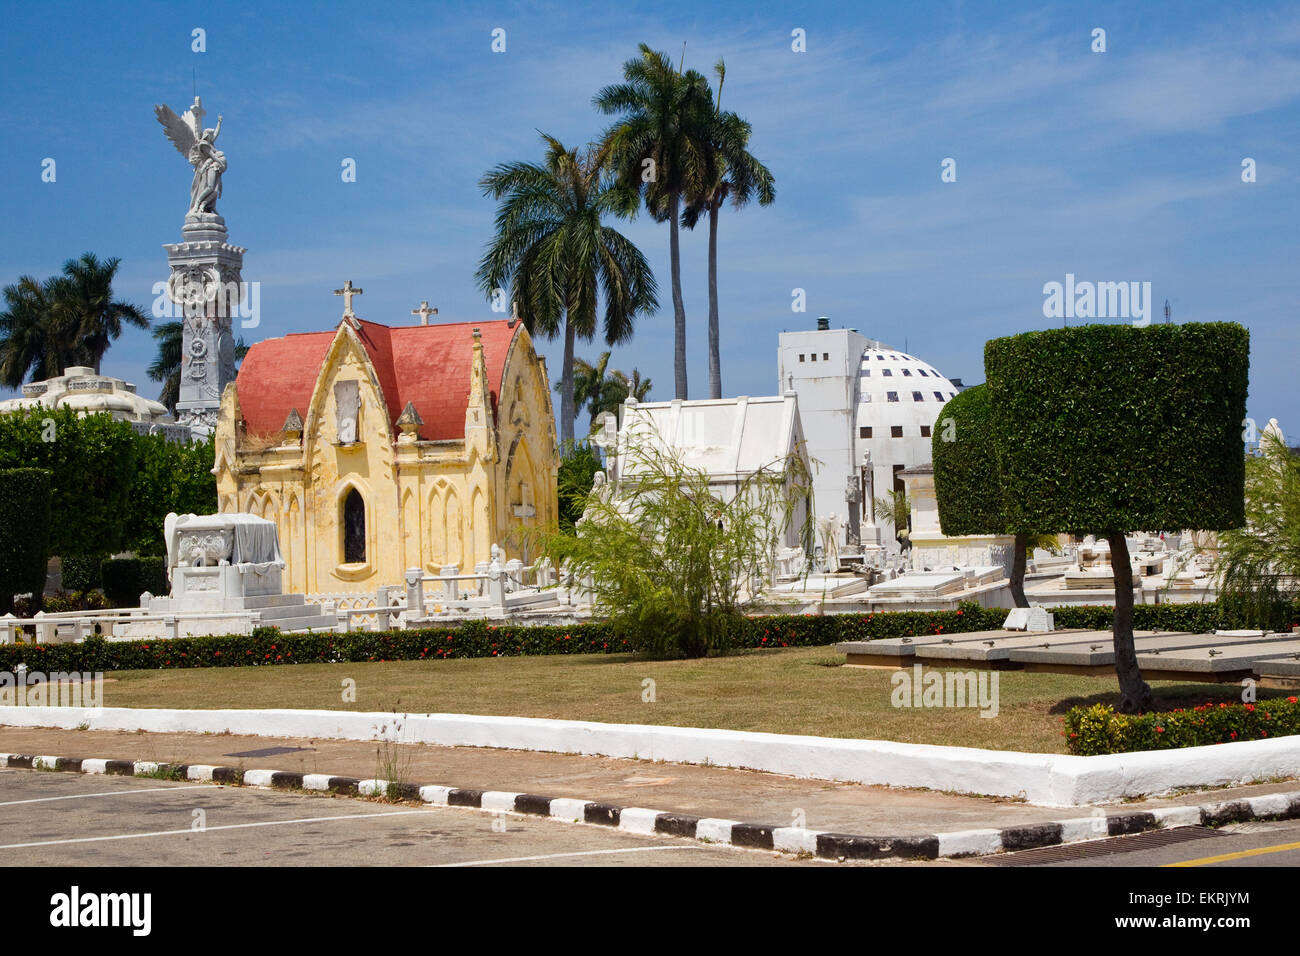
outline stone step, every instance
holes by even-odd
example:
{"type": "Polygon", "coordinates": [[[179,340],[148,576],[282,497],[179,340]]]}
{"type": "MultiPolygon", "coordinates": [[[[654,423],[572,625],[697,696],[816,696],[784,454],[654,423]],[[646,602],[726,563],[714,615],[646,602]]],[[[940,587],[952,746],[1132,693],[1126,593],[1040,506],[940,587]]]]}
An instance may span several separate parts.
{"type": "Polygon", "coordinates": [[[320,613],[319,605],[301,605],[278,606],[255,608],[249,608],[249,610],[259,614],[263,623],[305,616],[314,616],[320,613]]]}

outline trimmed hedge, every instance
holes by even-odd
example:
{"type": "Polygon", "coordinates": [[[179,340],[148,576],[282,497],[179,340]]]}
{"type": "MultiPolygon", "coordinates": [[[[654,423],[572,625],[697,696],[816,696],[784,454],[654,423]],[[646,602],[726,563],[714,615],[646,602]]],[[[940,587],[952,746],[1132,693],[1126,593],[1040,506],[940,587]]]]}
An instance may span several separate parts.
{"type": "MultiPolygon", "coordinates": [[[[271,627],[257,629],[251,636],[233,635],[166,640],[112,641],[93,637],[80,644],[0,646],[0,671],[11,671],[21,663],[35,670],[97,671],[274,665],[318,662],[383,661],[560,654],[607,654],[640,650],[606,622],[588,622],[569,627],[497,625],[475,620],[452,627],[339,634],[283,634],[271,627]]],[[[824,646],[844,641],[999,629],[1008,610],[988,609],[969,602],[952,611],[827,615],[780,615],[746,618],[745,628],[734,646],[742,648],[769,648],[824,646]]],[[[1139,605],[1135,608],[1135,627],[1203,631],[1224,625],[1217,604],[1139,605]]],[[[1058,627],[1110,628],[1112,607],[1052,608],[1058,627]]],[[[1300,621],[1300,608],[1293,608],[1293,620],[1300,621]]]]}
{"type": "Polygon", "coordinates": [[[1001,534],[1010,533],[1001,500],[1001,483],[997,450],[993,441],[993,424],[987,385],[977,385],[959,393],[944,405],[934,426],[931,445],[935,490],[942,533],[947,536],[1001,534]]]}
{"type": "Polygon", "coordinates": [[[1084,533],[1191,528],[1220,531],[1244,524],[1244,454],[1241,431],[1246,409],[1250,334],[1237,323],[1190,323],[1181,325],[1096,325],[1031,332],[989,341],[985,348],[985,369],[1002,477],[1003,506],[1011,528],[1084,533]]]}
{"type": "Polygon", "coordinates": [[[151,557],[113,558],[103,561],[101,571],[104,591],[111,607],[138,607],[142,592],[147,591],[155,595],[166,595],[169,590],[166,577],[165,558],[151,557]]]}
{"type": "Polygon", "coordinates": [[[51,518],[51,471],[35,468],[0,469],[0,613],[10,613],[13,609],[13,595],[23,593],[32,593],[36,607],[45,586],[49,553],[51,518]]]}
{"type": "Polygon", "coordinates": [[[164,553],[163,520],[168,512],[206,514],[217,508],[213,439],[185,444],[170,443],[160,435],[138,435],[129,422],[117,421],[107,414],[82,415],[66,408],[31,408],[0,414],[0,468],[41,467],[53,472],[50,550],[62,557],[110,553],[127,549],[142,554],[164,553]]]}
{"type": "Polygon", "coordinates": [[[1137,715],[1117,714],[1108,704],[1072,708],[1063,719],[1068,753],[1084,756],[1182,748],[1300,734],[1300,700],[1295,696],[1259,700],[1253,703],[1208,703],[1193,708],[1137,715]]]}

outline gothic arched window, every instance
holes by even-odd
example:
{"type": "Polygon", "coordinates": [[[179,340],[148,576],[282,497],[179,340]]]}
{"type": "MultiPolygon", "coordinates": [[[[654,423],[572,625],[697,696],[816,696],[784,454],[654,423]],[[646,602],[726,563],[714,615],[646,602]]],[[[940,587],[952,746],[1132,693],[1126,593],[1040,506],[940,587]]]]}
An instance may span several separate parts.
{"type": "Polygon", "coordinates": [[[366,563],[366,537],[364,500],[358,491],[354,488],[348,492],[344,502],[343,513],[343,539],[344,563],[366,563]]]}

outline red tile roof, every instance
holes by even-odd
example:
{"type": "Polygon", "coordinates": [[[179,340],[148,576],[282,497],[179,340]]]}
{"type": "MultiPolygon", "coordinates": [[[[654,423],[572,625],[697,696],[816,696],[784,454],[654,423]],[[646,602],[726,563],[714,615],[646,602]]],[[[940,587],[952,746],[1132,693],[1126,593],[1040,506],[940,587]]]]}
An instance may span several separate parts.
{"type": "MultiPolygon", "coordinates": [[[[463,438],[469,388],[474,328],[480,328],[494,415],[510,346],[521,324],[502,320],[471,323],[441,323],[424,326],[390,327],[358,318],[359,337],[371,361],[384,396],[393,429],[407,402],[412,402],[424,423],[417,434],[424,440],[463,438]]],[[[264,340],[252,346],[242,362],[235,384],[248,434],[266,435],[279,433],[290,410],[296,408],[306,420],[314,386],[337,331],[292,334],[264,340]]]]}

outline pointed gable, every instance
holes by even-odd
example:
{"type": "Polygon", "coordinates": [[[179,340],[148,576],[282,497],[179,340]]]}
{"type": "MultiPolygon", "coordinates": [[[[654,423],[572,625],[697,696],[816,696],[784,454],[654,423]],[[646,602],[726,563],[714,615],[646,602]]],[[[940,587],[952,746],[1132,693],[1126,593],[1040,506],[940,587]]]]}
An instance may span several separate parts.
{"type": "MultiPolygon", "coordinates": [[[[463,439],[471,373],[473,329],[480,329],[495,417],[509,350],[522,325],[504,320],[395,327],[358,319],[354,327],[378,379],[394,434],[398,433],[397,422],[408,403],[413,405],[423,423],[417,433],[422,440],[463,439]]],[[[248,435],[278,435],[291,409],[308,408],[327,352],[341,329],[326,332],[298,333],[262,341],[252,346],[242,362],[235,384],[248,435]]]]}

